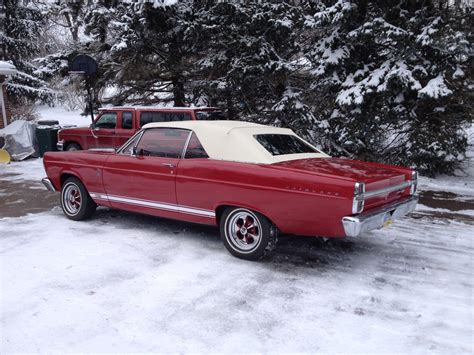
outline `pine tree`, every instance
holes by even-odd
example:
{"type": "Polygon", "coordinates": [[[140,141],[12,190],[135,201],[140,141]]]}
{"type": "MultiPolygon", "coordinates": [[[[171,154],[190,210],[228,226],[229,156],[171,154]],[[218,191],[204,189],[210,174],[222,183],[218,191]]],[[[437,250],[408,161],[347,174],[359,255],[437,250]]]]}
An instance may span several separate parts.
{"type": "Polygon", "coordinates": [[[317,111],[320,115],[321,126],[315,128],[333,145],[326,144],[329,150],[348,153],[355,157],[398,164],[415,165],[425,173],[452,172],[464,158],[466,140],[460,129],[472,113],[471,104],[463,105],[468,87],[465,74],[472,62],[472,55],[469,51],[467,16],[465,12],[458,13],[452,8],[441,8],[430,2],[404,1],[371,2],[338,0],[316,8],[307,22],[308,30],[313,32],[313,40],[306,53],[313,65],[314,83],[314,102],[321,103],[324,95],[327,99],[317,111]]]}
{"type": "Polygon", "coordinates": [[[97,59],[102,69],[98,84],[103,86],[112,85],[119,90],[109,99],[113,104],[130,103],[146,104],[171,102],[178,107],[186,104],[186,92],[184,87],[189,72],[187,68],[190,60],[190,48],[183,38],[183,29],[178,26],[180,6],[166,6],[166,4],[147,3],[141,4],[123,4],[112,7],[101,5],[100,10],[96,9],[90,12],[90,21],[86,31],[91,34],[98,40],[94,43],[90,43],[84,49],[97,59]]]}
{"type": "Polygon", "coordinates": [[[307,85],[304,71],[296,62],[300,49],[298,41],[304,19],[302,9],[289,3],[247,2],[205,2],[196,4],[193,8],[192,24],[187,26],[186,36],[191,37],[193,42],[198,44],[197,79],[193,88],[195,102],[206,101],[211,104],[226,108],[229,118],[250,120],[277,125],[290,126],[307,136],[314,119],[305,98],[307,85]]]}
{"type": "MultiPolygon", "coordinates": [[[[378,1],[342,0],[283,2],[243,2],[185,1],[124,2],[113,0],[49,3],[45,9],[70,30],[73,41],[63,49],[34,60],[37,69],[28,74],[46,78],[67,74],[67,64],[78,53],[89,54],[99,62],[96,92],[112,87],[114,92],[101,103],[124,104],[213,105],[223,108],[228,117],[290,127],[332,154],[405,165],[415,165],[424,173],[453,172],[463,161],[466,143],[462,128],[472,120],[472,7],[466,2],[400,0],[378,1]]],[[[34,45],[18,57],[31,64],[36,49],[34,45]]],[[[19,8],[17,1],[7,0],[19,8]]]]}
{"type": "Polygon", "coordinates": [[[40,100],[45,101],[50,100],[55,93],[48,88],[48,84],[43,79],[43,73],[34,65],[33,58],[40,52],[41,46],[41,29],[44,24],[44,20],[41,9],[37,4],[25,2],[17,0],[4,0],[4,7],[5,14],[4,23],[4,28],[0,32],[0,42],[3,43],[6,59],[11,61],[16,66],[18,73],[8,82],[7,89],[14,104],[28,100],[40,100]]]}

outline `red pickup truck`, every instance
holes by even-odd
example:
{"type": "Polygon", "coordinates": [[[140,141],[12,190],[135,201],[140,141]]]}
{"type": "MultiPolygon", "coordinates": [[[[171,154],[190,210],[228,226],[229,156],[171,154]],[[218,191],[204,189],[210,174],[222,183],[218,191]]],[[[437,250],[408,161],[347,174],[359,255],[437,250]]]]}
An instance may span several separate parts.
{"type": "Polygon", "coordinates": [[[66,151],[85,150],[93,148],[115,148],[122,145],[140,129],[143,125],[153,122],[183,121],[190,120],[221,120],[226,119],[220,109],[211,107],[173,107],[169,108],[148,106],[150,107],[140,107],[132,106],[130,107],[112,107],[99,109],[99,114],[94,121],[89,127],[67,128],[63,129],[58,132],[58,138],[57,149],[66,151]]]}

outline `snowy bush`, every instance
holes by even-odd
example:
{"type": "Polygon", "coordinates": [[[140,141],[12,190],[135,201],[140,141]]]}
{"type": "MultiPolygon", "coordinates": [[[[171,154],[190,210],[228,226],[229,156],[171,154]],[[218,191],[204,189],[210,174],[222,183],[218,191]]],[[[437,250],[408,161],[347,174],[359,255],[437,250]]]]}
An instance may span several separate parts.
{"type": "Polygon", "coordinates": [[[69,111],[85,111],[87,107],[86,97],[84,94],[85,90],[83,86],[79,77],[67,78],[60,78],[56,77],[50,81],[50,86],[58,93],[55,97],[54,104],[58,106],[62,106],[69,111]]]}
{"type": "Polygon", "coordinates": [[[19,120],[34,121],[38,120],[40,117],[39,113],[37,112],[36,107],[34,104],[30,104],[26,102],[22,102],[24,103],[17,103],[13,105],[12,104],[10,108],[11,112],[11,121],[19,120]]]}

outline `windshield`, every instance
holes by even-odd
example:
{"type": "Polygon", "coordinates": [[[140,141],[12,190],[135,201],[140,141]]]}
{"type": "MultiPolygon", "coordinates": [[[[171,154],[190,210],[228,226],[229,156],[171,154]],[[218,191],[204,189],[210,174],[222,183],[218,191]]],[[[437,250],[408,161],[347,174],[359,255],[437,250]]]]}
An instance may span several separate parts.
{"type": "Polygon", "coordinates": [[[221,111],[196,111],[195,113],[197,121],[198,120],[224,120],[226,119],[223,112],[221,111]]]}
{"type": "Polygon", "coordinates": [[[311,153],[321,153],[313,147],[308,144],[298,137],[293,135],[277,134],[261,134],[259,135],[254,135],[255,139],[270,153],[274,156],[290,154],[311,153]]]}

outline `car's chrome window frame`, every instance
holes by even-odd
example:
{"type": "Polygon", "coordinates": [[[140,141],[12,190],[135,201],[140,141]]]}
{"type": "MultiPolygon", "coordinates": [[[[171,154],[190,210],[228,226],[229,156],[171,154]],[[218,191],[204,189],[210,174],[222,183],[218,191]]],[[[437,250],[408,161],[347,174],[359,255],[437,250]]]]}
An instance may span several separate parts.
{"type": "MultiPolygon", "coordinates": [[[[138,132],[128,140],[122,146],[117,152],[117,154],[126,155],[130,155],[123,152],[123,151],[128,149],[130,145],[137,136],[140,135],[140,137],[136,140],[136,144],[132,148],[136,148],[140,142],[142,138],[144,133],[148,130],[165,129],[172,129],[184,131],[189,131],[188,135],[185,140],[185,143],[179,157],[175,159],[184,159],[185,153],[187,149],[190,139],[193,133],[193,131],[189,129],[185,128],[171,127],[157,127],[153,128],[143,129],[138,132]]],[[[136,156],[132,154],[131,156],[136,156]]]]}
{"type": "Polygon", "coordinates": [[[193,134],[197,136],[196,137],[201,145],[202,149],[203,149],[207,156],[206,158],[197,158],[200,159],[210,159],[208,154],[204,147],[203,147],[201,142],[194,131],[191,130],[191,133],[188,138],[185,147],[184,151],[183,149],[182,159],[197,159],[195,158],[186,158],[186,156],[187,150],[189,146],[189,142],[190,142],[193,135],[193,134]]]}
{"type": "Polygon", "coordinates": [[[185,144],[181,153],[181,155],[180,159],[185,159],[187,148],[188,150],[188,146],[193,133],[195,133],[191,130],[189,130],[189,133],[187,138],[185,142],[185,144]]]}
{"type": "MultiPolygon", "coordinates": [[[[178,159],[185,159],[189,144],[192,137],[195,133],[193,130],[184,128],[162,127],[156,127],[154,128],[142,129],[135,134],[131,137],[117,150],[116,154],[125,155],[130,155],[123,152],[128,149],[135,139],[136,141],[133,148],[136,148],[140,142],[145,131],[152,129],[175,129],[184,130],[189,132],[184,144],[183,149],[178,159]]],[[[210,159],[209,156],[206,158],[201,159],[210,159]]],[[[203,146],[204,152],[205,150],[203,146]]],[[[208,156],[207,152],[206,153],[208,156]]]]}
{"type": "Polygon", "coordinates": [[[124,153],[124,150],[128,149],[129,147],[133,142],[136,138],[136,144],[132,147],[134,148],[137,146],[145,130],[143,129],[136,133],[131,137],[117,150],[116,154],[125,155],[130,155],[124,153]]]}

